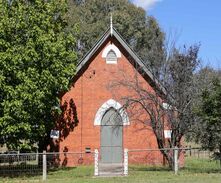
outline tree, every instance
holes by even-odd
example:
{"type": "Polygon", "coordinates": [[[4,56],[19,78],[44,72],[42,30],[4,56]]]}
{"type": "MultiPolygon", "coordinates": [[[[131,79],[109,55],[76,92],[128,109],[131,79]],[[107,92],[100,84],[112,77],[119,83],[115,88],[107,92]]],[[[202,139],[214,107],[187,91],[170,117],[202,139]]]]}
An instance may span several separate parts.
{"type": "Polygon", "coordinates": [[[176,112],[171,114],[175,114],[177,116],[174,116],[175,120],[172,124],[172,130],[174,127],[174,131],[172,132],[172,136],[171,140],[173,141],[172,144],[179,147],[180,142],[183,136],[188,132],[192,125],[195,121],[194,119],[193,106],[195,97],[196,89],[194,81],[194,76],[197,69],[199,65],[200,61],[198,58],[199,45],[194,45],[187,48],[184,45],[184,50],[181,52],[175,49],[173,55],[169,64],[169,77],[164,83],[165,87],[172,97],[171,104],[175,109],[176,112]],[[174,134],[174,139],[173,137],[174,134]]]}
{"type": "Polygon", "coordinates": [[[9,1],[1,0],[0,3],[0,144],[7,144],[8,148],[17,149],[26,147],[31,148],[37,143],[41,151],[47,145],[51,128],[52,129],[55,127],[56,115],[61,113],[59,96],[69,88],[69,82],[75,71],[77,58],[75,50],[75,39],[72,34],[77,30],[65,31],[67,23],[63,17],[67,10],[67,6],[64,0],[53,0],[49,1],[41,0],[31,0],[9,1]]]}
{"type": "MultiPolygon", "coordinates": [[[[136,71],[134,76],[129,77],[124,74],[122,80],[114,80],[110,85],[111,90],[115,89],[114,91],[116,96],[118,95],[116,92],[116,87],[122,87],[129,90],[130,95],[122,97],[121,99],[124,104],[123,108],[129,111],[130,120],[143,123],[145,128],[150,126],[155,134],[159,149],[168,148],[182,147],[182,139],[191,127],[194,122],[193,113],[193,101],[195,88],[193,80],[195,71],[199,63],[198,55],[199,45],[194,45],[181,51],[176,49],[173,50],[173,54],[169,56],[168,64],[165,65],[166,69],[164,69],[167,73],[161,76],[161,79],[164,83],[164,87],[160,86],[156,83],[156,89],[152,91],[144,86],[146,85],[138,77],[136,71]],[[171,130],[171,138],[165,138],[164,133],[164,129],[171,130]],[[160,91],[160,87],[165,92],[160,91]]],[[[174,162],[173,154],[170,149],[166,150],[161,150],[161,152],[166,159],[170,167],[173,168],[174,162]]],[[[143,69],[138,67],[138,71],[142,73],[143,69]]],[[[181,152],[179,151],[179,157],[181,152]]]]}
{"type": "Polygon", "coordinates": [[[104,1],[102,0],[69,0],[69,13],[67,18],[70,26],[77,23],[79,25],[80,33],[77,38],[78,38],[78,51],[79,57],[84,56],[89,49],[93,46],[95,42],[103,33],[110,25],[110,13],[112,13],[113,19],[113,24],[117,31],[123,36],[125,40],[136,52],[157,76],[159,68],[162,64],[163,59],[164,55],[164,33],[163,33],[154,17],[146,15],[145,10],[137,7],[131,3],[127,0],[108,0],[104,1]]]}
{"type": "Polygon", "coordinates": [[[201,133],[203,131],[202,126],[203,128],[201,116],[199,116],[199,109],[201,105],[202,107],[203,98],[203,94],[205,91],[205,90],[209,92],[213,90],[213,84],[214,78],[221,78],[220,71],[218,70],[216,70],[208,66],[206,66],[201,68],[194,74],[194,78],[193,80],[195,88],[195,90],[193,100],[193,110],[194,114],[195,122],[192,126],[188,133],[185,137],[187,141],[196,141],[196,143],[199,143],[199,133],[201,133]]]}
{"type": "Polygon", "coordinates": [[[210,89],[205,89],[202,94],[202,99],[201,104],[198,109],[198,113],[200,122],[198,123],[200,126],[199,130],[197,132],[196,140],[201,143],[203,148],[205,149],[209,149],[210,151],[214,151],[218,150],[219,151],[213,155],[216,155],[216,158],[220,160],[220,166],[221,164],[221,83],[220,79],[216,78],[215,78],[210,89]]]}

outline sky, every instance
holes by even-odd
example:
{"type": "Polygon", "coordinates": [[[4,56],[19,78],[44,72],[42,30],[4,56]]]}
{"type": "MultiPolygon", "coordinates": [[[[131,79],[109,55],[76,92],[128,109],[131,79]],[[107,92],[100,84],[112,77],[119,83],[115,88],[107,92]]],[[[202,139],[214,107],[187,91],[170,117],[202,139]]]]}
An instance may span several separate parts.
{"type": "Polygon", "coordinates": [[[192,44],[197,43],[201,44],[199,55],[201,59],[204,66],[208,65],[212,67],[221,69],[221,0],[131,0],[134,4],[145,9],[148,15],[152,15],[157,19],[160,26],[167,35],[173,35],[177,42],[177,46],[180,47],[184,45],[190,46],[192,44]]]}

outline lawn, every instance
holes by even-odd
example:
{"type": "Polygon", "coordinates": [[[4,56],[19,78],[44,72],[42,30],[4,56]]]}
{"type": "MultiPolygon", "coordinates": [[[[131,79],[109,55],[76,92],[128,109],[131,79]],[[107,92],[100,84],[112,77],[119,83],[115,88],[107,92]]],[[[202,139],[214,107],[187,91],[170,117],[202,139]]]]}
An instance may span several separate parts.
{"type": "MultiPolygon", "coordinates": [[[[47,182],[51,183],[53,182],[70,183],[77,182],[81,183],[86,182],[97,183],[120,182],[122,183],[127,182],[135,183],[133,182],[142,183],[142,182],[149,183],[166,183],[177,182],[182,183],[187,182],[202,183],[221,183],[221,169],[218,162],[206,160],[199,159],[187,158],[185,167],[179,171],[178,175],[174,175],[174,173],[166,168],[158,167],[151,167],[134,165],[129,167],[129,176],[125,177],[98,178],[93,177],[93,166],[84,166],[73,168],[68,168],[62,169],[55,171],[50,171],[47,177],[47,182]]],[[[42,182],[40,175],[35,177],[0,178],[0,182],[10,182],[14,183],[15,182],[19,183],[28,182],[42,182]]]]}

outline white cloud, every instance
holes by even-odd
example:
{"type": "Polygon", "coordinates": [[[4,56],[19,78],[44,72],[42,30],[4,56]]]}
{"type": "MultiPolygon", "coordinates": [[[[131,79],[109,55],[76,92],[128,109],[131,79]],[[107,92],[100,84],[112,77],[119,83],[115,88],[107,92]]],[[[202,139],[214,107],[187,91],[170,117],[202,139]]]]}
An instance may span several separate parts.
{"type": "Polygon", "coordinates": [[[161,0],[132,0],[131,2],[137,6],[140,7],[144,8],[146,10],[150,9],[152,7],[158,2],[163,1],[161,0]]]}

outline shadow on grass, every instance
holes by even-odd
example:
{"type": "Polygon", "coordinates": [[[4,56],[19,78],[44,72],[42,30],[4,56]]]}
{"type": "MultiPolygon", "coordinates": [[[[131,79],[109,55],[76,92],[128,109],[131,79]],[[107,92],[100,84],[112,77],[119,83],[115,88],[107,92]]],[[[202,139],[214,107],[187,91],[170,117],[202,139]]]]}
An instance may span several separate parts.
{"type": "Polygon", "coordinates": [[[135,166],[130,166],[129,168],[129,172],[130,170],[133,171],[171,171],[169,168],[169,167],[164,166],[166,167],[154,166],[149,166],[137,165],[133,165],[135,166]]]}
{"type": "Polygon", "coordinates": [[[57,167],[55,168],[51,168],[47,171],[50,173],[51,172],[64,171],[70,171],[75,169],[78,167],[57,167]]]}
{"type": "Polygon", "coordinates": [[[180,169],[182,171],[194,173],[209,173],[207,174],[212,173],[221,173],[221,168],[204,168],[190,167],[184,167],[180,169]]]}

